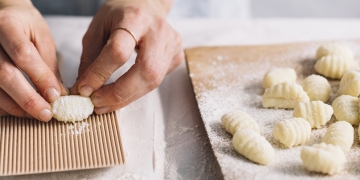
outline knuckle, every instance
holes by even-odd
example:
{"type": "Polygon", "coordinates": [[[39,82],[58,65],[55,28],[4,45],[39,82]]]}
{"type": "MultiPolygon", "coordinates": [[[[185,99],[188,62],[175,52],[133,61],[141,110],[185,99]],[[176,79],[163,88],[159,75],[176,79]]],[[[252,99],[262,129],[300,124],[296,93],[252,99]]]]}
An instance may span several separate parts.
{"type": "Polygon", "coordinates": [[[33,44],[29,42],[22,42],[14,46],[12,50],[11,51],[14,56],[14,59],[17,60],[22,60],[26,58],[27,60],[27,57],[31,55],[32,51],[32,48],[33,44]]]}
{"type": "Polygon", "coordinates": [[[16,68],[12,66],[8,63],[4,61],[0,61],[0,74],[1,80],[0,80],[4,86],[6,86],[10,84],[14,81],[14,77],[16,69],[16,68]]]}
{"type": "Polygon", "coordinates": [[[97,66],[93,66],[93,70],[92,72],[97,79],[101,81],[99,82],[103,82],[107,81],[107,80],[111,75],[112,73],[107,70],[108,69],[101,68],[97,68],[97,66]]]}
{"type": "Polygon", "coordinates": [[[109,59],[111,64],[118,66],[120,66],[126,62],[127,61],[127,57],[124,52],[124,48],[119,42],[115,41],[113,43],[109,44],[107,49],[107,53],[110,58],[109,59]]]}
{"type": "Polygon", "coordinates": [[[144,81],[148,83],[149,83],[149,89],[154,89],[159,86],[162,81],[162,76],[161,71],[158,64],[152,63],[154,64],[145,63],[147,64],[144,64],[141,71],[140,70],[140,74],[143,80],[144,81]]]}
{"type": "Polygon", "coordinates": [[[130,99],[131,95],[125,92],[122,88],[118,86],[115,83],[111,85],[115,86],[113,87],[113,91],[109,91],[111,92],[111,97],[115,100],[117,104],[121,104],[125,105],[128,104],[130,99]]]}
{"type": "Polygon", "coordinates": [[[38,100],[37,99],[35,96],[36,95],[31,95],[33,96],[30,96],[27,98],[22,102],[22,106],[24,110],[29,112],[30,111],[34,109],[37,105],[38,100]]]}

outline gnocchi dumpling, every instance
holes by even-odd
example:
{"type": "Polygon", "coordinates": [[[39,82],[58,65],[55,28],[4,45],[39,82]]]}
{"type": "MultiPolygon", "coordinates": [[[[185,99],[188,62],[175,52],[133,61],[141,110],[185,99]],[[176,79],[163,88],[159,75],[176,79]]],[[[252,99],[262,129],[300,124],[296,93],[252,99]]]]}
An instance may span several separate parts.
{"type": "Polygon", "coordinates": [[[352,126],[352,125],[345,121],[340,121],[330,125],[330,126],[327,130],[322,140],[322,142],[326,143],[327,144],[331,144],[335,146],[339,146],[344,152],[345,153],[347,153],[350,149],[353,143],[354,139],[354,130],[352,126]]]}
{"type": "Polygon", "coordinates": [[[345,154],[339,146],[335,146],[331,144],[319,143],[321,144],[316,144],[312,146],[307,146],[302,148],[301,153],[301,157],[303,164],[306,169],[310,171],[319,172],[332,175],[340,172],[341,171],[346,160],[345,154]]]}
{"type": "Polygon", "coordinates": [[[358,69],[358,65],[357,62],[352,59],[345,57],[334,55],[327,55],[329,56],[325,56],[315,62],[315,69],[318,73],[327,77],[335,79],[339,79],[343,76],[346,71],[353,69],[358,69]]]}
{"type": "Polygon", "coordinates": [[[358,97],[360,93],[360,72],[355,70],[350,70],[346,72],[341,79],[339,88],[338,93],[338,95],[350,95],[356,97],[358,97]]]}
{"type": "Polygon", "coordinates": [[[359,125],[360,121],[359,116],[359,102],[360,104],[359,98],[348,95],[341,95],[334,100],[332,104],[333,109],[335,118],[339,121],[346,121],[353,125],[359,125]]]}
{"type": "Polygon", "coordinates": [[[330,44],[325,44],[321,46],[317,49],[316,58],[319,59],[324,56],[331,55],[337,55],[349,58],[354,58],[354,55],[350,48],[349,48],[346,46],[340,44],[334,43],[328,43],[330,44]]]}
{"type": "Polygon", "coordinates": [[[325,102],[329,99],[331,91],[331,86],[326,78],[323,77],[318,75],[310,75],[303,81],[302,86],[305,92],[306,92],[310,99],[310,101],[315,101],[319,100],[325,102]]]}
{"type": "Polygon", "coordinates": [[[294,108],[297,104],[299,102],[309,102],[310,100],[309,96],[307,94],[303,89],[301,85],[299,85],[294,82],[283,82],[266,89],[262,99],[262,103],[263,107],[285,108],[294,108]]]}
{"type": "Polygon", "coordinates": [[[245,157],[254,162],[262,165],[266,165],[270,163],[274,157],[274,150],[270,143],[262,136],[259,133],[249,129],[243,129],[245,130],[240,130],[235,133],[232,142],[234,147],[236,151],[245,157]]]}
{"type": "Polygon", "coordinates": [[[81,96],[77,95],[70,95],[68,96],[62,96],[57,100],[55,102],[51,103],[52,113],[53,113],[53,117],[59,121],[70,122],[80,121],[87,118],[92,114],[94,110],[94,106],[90,98],[88,97],[81,96]]]}
{"type": "Polygon", "coordinates": [[[300,145],[306,142],[310,139],[311,127],[309,123],[309,122],[302,118],[292,118],[290,119],[285,119],[278,122],[276,124],[273,130],[273,134],[276,140],[280,141],[284,145],[289,148],[293,147],[295,145],[300,145]]]}
{"type": "Polygon", "coordinates": [[[234,135],[237,130],[240,129],[251,129],[259,133],[260,131],[258,126],[254,119],[251,116],[244,112],[237,110],[233,111],[232,111],[225,114],[221,117],[222,124],[226,131],[234,135]]]}
{"type": "Polygon", "coordinates": [[[263,79],[262,84],[265,89],[282,82],[288,81],[291,82],[295,82],[297,77],[295,70],[291,68],[278,68],[274,69],[265,74],[264,78],[263,79]]]}
{"type": "Polygon", "coordinates": [[[330,119],[333,113],[333,109],[330,105],[326,104],[321,101],[313,101],[309,102],[300,102],[295,108],[293,113],[293,117],[299,117],[303,118],[309,122],[312,128],[319,128],[323,125],[325,125],[330,119]]]}

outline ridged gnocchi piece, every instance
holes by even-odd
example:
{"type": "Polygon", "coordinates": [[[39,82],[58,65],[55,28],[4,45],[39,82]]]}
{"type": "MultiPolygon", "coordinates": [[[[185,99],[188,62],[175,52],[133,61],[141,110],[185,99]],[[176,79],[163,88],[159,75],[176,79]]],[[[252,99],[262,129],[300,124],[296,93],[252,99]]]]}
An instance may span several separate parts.
{"type": "Polygon", "coordinates": [[[360,94],[360,72],[355,70],[350,70],[346,72],[341,79],[339,88],[338,93],[338,95],[350,95],[356,97],[358,97],[360,94]]]}
{"type": "Polygon", "coordinates": [[[251,116],[244,112],[237,110],[233,111],[232,111],[225,114],[221,117],[222,124],[226,131],[234,135],[237,130],[240,129],[251,129],[259,133],[260,131],[258,126],[254,119],[251,116]]]}
{"type": "Polygon", "coordinates": [[[270,143],[262,136],[258,133],[252,130],[246,129],[238,131],[234,134],[234,136],[232,142],[234,147],[236,151],[245,157],[254,162],[262,165],[266,165],[270,163],[274,157],[274,150],[270,143]]]}
{"type": "Polygon", "coordinates": [[[329,99],[331,91],[331,86],[326,78],[322,77],[323,76],[315,75],[313,74],[304,79],[302,86],[305,92],[306,92],[310,99],[310,101],[315,101],[319,100],[325,102],[329,99]]]}
{"type": "Polygon", "coordinates": [[[343,76],[346,71],[353,69],[358,69],[358,65],[357,62],[352,59],[345,57],[334,55],[327,55],[329,56],[325,56],[315,62],[315,69],[318,73],[327,77],[335,79],[339,79],[343,76]]]}
{"type": "Polygon", "coordinates": [[[306,142],[310,139],[311,127],[309,123],[309,122],[302,118],[292,118],[290,119],[285,119],[278,122],[276,124],[273,130],[273,134],[276,140],[280,141],[283,144],[287,147],[290,148],[296,145],[300,145],[306,142]]]}
{"type": "Polygon", "coordinates": [[[336,55],[354,59],[354,55],[350,48],[349,48],[346,46],[340,44],[334,43],[328,43],[330,44],[325,44],[321,46],[317,49],[316,58],[319,59],[324,56],[331,55],[336,55]]]}
{"type": "Polygon", "coordinates": [[[326,104],[321,101],[313,101],[309,102],[300,102],[295,108],[293,113],[293,117],[299,117],[303,118],[309,122],[312,128],[320,128],[321,126],[326,124],[330,119],[333,113],[333,109],[331,105],[326,104]]]}
{"type": "Polygon", "coordinates": [[[302,148],[301,153],[301,157],[303,164],[306,169],[310,171],[319,172],[332,175],[340,172],[343,168],[344,163],[346,162],[346,158],[344,153],[340,147],[339,146],[335,146],[330,144],[320,143],[321,144],[316,144],[312,146],[307,146],[302,148]]]}
{"type": "Polygon", "coordinates": [[[332,104],[333,109],[335,118],[339,121],[346,121],[353,125],[359,125],[360,121],[359,112],[359,102],[360,104],[359,98],[348,95],[341,95],[334,100],[332,104]]]}
{"type": "Polygon", "coordinates": [[[265,89],[277,84],[280,83],[287,81],[290,82],[295,82],[297,77],[295,70],[291,68],[278,68],[274,69],[265,74],[263,79],[262,84],[265,89]]]}
{"type": "Polygon", "coordinates": [[[71,122],[80,121],[87,118],[92,114],[94,110],[94,106],[90,98],[88,97],[81,96],[77,95],[70,95],[68,96],[62,96],[57,100],[51,104],[53,116],[56,120],[67,122],[71,122]]]}
{"type": "Polygon", "coordinates": [[[339,146],[344,152],[345,153],[347,153],[350,149],[354,141],[354,130],[351,124],[345,121],[340,121],[330,125],[330,126],[327,130],[322,140],[322,142],[326,143],[327,144],[331,144],[335,146],[339,146]]]}
{"type": "Polygon", "coordinates": [[[294,82],[283,82],[266,89],[262,99],[262,103],[263,107],[285,108],[294,108],[297,104],[299,102],[309,102],[310,100],[309,96],[307,94],[303,89],[301,85],[299,85],[294,82]]]}

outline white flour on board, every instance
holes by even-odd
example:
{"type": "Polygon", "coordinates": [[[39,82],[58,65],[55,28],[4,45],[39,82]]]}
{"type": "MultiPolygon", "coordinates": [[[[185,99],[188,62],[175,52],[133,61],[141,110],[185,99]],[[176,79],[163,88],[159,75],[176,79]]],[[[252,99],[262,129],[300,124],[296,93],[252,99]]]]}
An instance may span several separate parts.
{"type": "MultiPolygon", "coordinates": [[[[215,62],[224,61],[224,56],[219,54],[210,59],[208,65],[217,67],[211,68],[212,78],[202,79],[202,83],[194,84],[195,89],[201,90],[201,93],[197,94],[198,105],[211,143],[225,179],[298,179],[356,179],[360,178],[360,150],[357,132],[357,127],[355,127],[355,140],[351,150],[347,155],[347,162],[342,172],[333,176],[327,176],[322,174],[309,172],[302,165],[300,154],[301,146],[299,146],[289,149],[277,142],[272,135],[272,131],[277,121],[286,118],[291,118],[293,110],[275,109],[267,109],[262,107],[261,102],[264,91],[261,84],[262,78],[267,71],[275,67],[267,56],[261,57],[261,61],[249,62],[245,64],[233,63],[229,63],[218,66],[215,62]],[[275,157],[272,163],[267,166],[258,165],[248,160],[236,152],[231,143],[231,135],[227,133],[221,125],[220,119],[223,114],[233,110],[241,110],[247,113],[255,119],[259,125],[261,133],[272,145],[275,150],[275,157]],[[227,78],[229,74],[235,74],[239,76],[236,80],[227,78]],[[252,72],[246,74],[242,73],[245,69],[252,72]],[[205,89],[210,86],[215,87],[210,90],[205,89]]],[[[299,84],[306,77],[314,72],[313,66],[315,62],[315,54],[318,44],[309,44],[308,47],[300,51],[293,50],[277,55],[278,60],[283,62],[280,67],[293,67],[297,72],[299,84]],[[304,60],[296,65],[291,61],[294,56],[304,60]]],[[[311,140],[304,145],[312,145],[321,142],[321,139],[325,132],[327,127],[335,121],[334,116],[324,127],[319,129],[313,129],[311,133],[311,140]]],[[[359,44],[349,42],[344,44],[347,44],[354,52],[359,63],[360,48],[359,44]]],[[[336,92],[339,85],[339,81],[330,81],[332,88],[331,98],[328,103],[331,103],[336,96],[336,92]]],[[[190,72],[192,78],[198,76],[194,72],[190,72]]]]}

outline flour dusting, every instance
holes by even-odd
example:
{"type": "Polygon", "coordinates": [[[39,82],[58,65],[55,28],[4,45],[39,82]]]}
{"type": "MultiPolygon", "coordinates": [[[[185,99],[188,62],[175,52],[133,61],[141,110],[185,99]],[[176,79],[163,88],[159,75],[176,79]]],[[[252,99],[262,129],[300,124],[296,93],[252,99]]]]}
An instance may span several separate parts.
{"type": "MultiPolygon", "coordinates": [[[[211,143],[225,179],[309,179],[313,178],[322,179],[358,179],[360,172],[360,150],[357,132],[357,127],[355,127],[355,141],[351,150],[347,155],[347,162],[343,171],[333,176],[327,176],[322,174],[309,172],[302,165],[300,154],[301,146],[288,149],[273,138],[272,131],[277,121],[287,118],[291,118],[293,110],[275,109],[267,109],[262,107],[261,102],[264,91],[261,84],[264,74],[273,68],[280,67],[287,67],[294,68],[298,76],[297,82],[301,84],[302,80],[308,76],[315,73],[314,69],[316,48],[322,43],[309,43],[300,45],[276,46],[272,52],[263,48],[254,48],[246,53],[239,52],[239,56],[234,55],[228,58],[219,58],[229,55],[220,50],[215,50],[206,56],[209,60],[205,63],[193,64],[195,68],[203,67],[203,71],[195,71],[190,68],[191,77],[202,118],[211,143]],[[256,120],[260,128],[261,133],[271,144],[275,150],[275,159],[267,166],[262,166],[251,162],[236,152],[231,143],[232,136],[221,126],[221,117],[223,114],[234,110],[240,110],[246,112],[256,120]],[[255,54],[254,60],[249,54],[255,54]],[[212,63],[215,61],[219,63],[212,63]]],[[[323,128],[317,129],[313,129],[311,133],[311,139],[304,146],[312,145],[320,142],[328,126],[337,120],[333,117],[323,128]]],[[[350,42],[343,42],[354,51],[355,56],[355,60],[359,62],[360,48],[360,43],[350,42]]],[[[328,105],[335,99],[337,90],[339,86],[339,81],[331,80],[332,92],[328,105]]]]}

